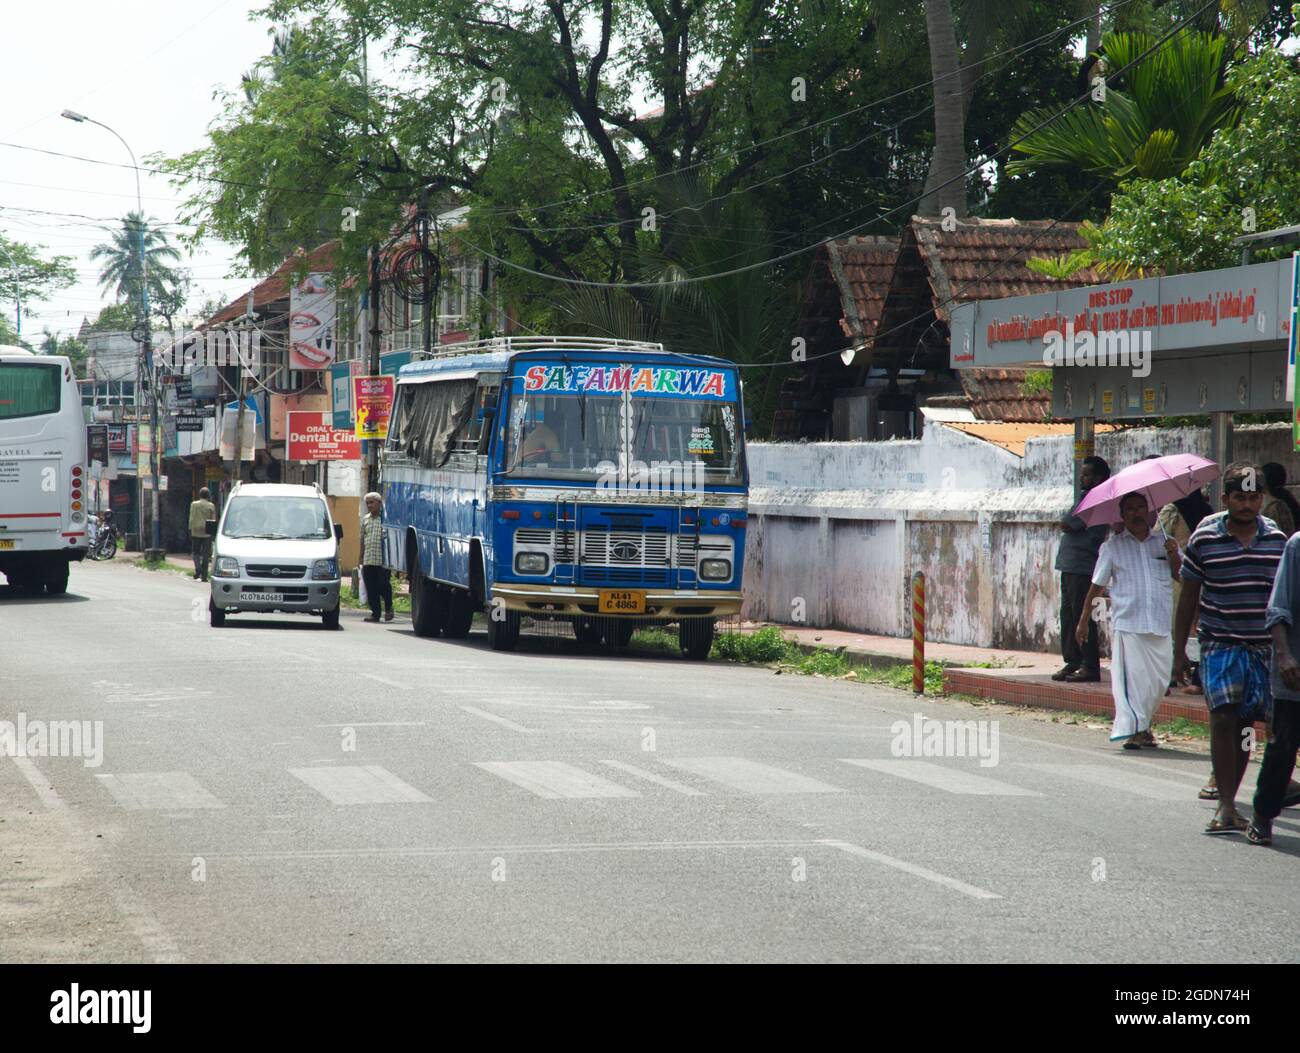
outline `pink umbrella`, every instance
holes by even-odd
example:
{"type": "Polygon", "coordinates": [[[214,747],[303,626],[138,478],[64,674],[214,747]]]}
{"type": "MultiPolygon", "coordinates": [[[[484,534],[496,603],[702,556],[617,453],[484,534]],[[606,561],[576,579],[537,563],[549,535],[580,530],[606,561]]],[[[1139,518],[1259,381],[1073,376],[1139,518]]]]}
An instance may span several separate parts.
{"type": "Polygon", "coordinates": [[[1146,498],[1150,514],[1154,516],[1165,504],[1187,496],[1221,475],[1220,467],[1213,461],[1191,454],[1176,454],[1139,461],[1088,490],[1073,512],[1089,526],[1117,523],[1122,519],[1119,506],[1122,497],[1132,493],[1142,493],[1146,498]]]}

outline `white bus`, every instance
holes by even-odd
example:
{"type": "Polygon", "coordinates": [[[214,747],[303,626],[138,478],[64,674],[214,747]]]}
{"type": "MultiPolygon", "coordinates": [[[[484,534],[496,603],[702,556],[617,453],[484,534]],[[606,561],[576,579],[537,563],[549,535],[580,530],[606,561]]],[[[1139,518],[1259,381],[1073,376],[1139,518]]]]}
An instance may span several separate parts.
{"type": "Polygon", "coordinates": [[[0,344],[0,568],[10,585],[27,592],[46,591],[54,596],[66,592],[70,562],[83,560],[87,551],[87,438],[79,389],[70,360],[61,356],[41,356],[17,347],[0,344]]]}

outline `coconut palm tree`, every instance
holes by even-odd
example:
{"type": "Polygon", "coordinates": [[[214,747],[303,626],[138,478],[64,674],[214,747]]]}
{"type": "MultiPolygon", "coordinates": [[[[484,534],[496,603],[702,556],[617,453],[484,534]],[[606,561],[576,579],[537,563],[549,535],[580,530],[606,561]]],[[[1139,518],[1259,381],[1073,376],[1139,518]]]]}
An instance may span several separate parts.
{"type": "Polygon", "coordinates": [[[1227,37],[1209,33],[1180,33],[1143,58],[1156,39],[1145,33],[1111,33],[1104,38],[1101,50],[1104,69],[1118,70],[1135,64],[1122,75],[1120,86],[1107,86],[1102,103],[1083,103],[1036,131],[1032,130],[1055,112],[1038,108],[1023,114],[1013,129],[1013,138],[1024,136],[1012,149],[1020,156],[1006,165],[1011,173],[1043,167],[1069,167],[1103,177],[1114,185],[1133,176],[1160,180],[1180,174],[1219,128],[1233,126],[1241,115],[1238,102],[1223,81],[1231,53],[1227,37]]]}
{"type": "Polygon", "coordinates": [[[175,290],[185,282],[182,272],[175,266],[181,259],[179,251],[169,244],[165,232],[149,223],[142,213],[130,212],[124,217],[121,227],[111,231],[111,242],[98,244],[91,250],[91,259],[102,262],[99,276],[103,290],[112,292],[119,301],[134,303],[140,298],[141,278],[140,245],[143,234],[144,257],[147,262],[149,296],[154,303],[165,303],[174,298],[175,290]]]}

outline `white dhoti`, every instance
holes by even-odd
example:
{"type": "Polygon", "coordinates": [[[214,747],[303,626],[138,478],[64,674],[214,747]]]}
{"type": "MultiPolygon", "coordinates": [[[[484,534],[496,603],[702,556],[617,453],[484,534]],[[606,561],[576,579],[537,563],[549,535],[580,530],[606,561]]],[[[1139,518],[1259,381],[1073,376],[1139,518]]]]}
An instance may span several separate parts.
{"type": "Polygon", "coordinates": [[[1110,740],[1126,739],[1139,732],[1149,730],[1156,710],[1169,685],[1172,669],[1172,637],[1167,634],[1134,633],[1118,631],[1113,634],[1110,678],[1115,708],[1115,717],[1110,740]]]}

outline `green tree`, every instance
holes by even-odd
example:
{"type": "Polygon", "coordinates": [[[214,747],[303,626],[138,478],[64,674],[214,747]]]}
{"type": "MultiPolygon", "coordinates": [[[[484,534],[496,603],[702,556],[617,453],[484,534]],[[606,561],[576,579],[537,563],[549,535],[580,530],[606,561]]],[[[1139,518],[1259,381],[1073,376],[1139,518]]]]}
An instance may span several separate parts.
{"type": "Polygon", "coordinates": [[[46,327],[43,331],[43,338],[39,346],[40,354],[66,356],[71,360],[75,376],[84,376],[88,354],[87,346],[74,336],[61,337],[46,327]]]}
{"type": "MultiPolygon", "coordinates": [[[[12,240],[0,235],[0,312],[11,312],[16,302],[21,302],[25,313],[29,301],[45,301],[55,292],[73,285],[77,279],[72,257],[63,255],[45,256],[43,247],[12,240]]],[[[4,319],[5,330],[0,341],[15,344],[20,343],[8,317],[4,319]]],[[[23,342],[22,346],[31,347],[29,343],[23,342]]]]}

